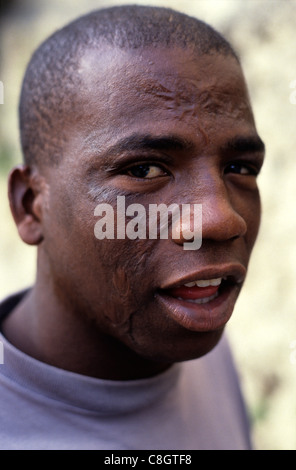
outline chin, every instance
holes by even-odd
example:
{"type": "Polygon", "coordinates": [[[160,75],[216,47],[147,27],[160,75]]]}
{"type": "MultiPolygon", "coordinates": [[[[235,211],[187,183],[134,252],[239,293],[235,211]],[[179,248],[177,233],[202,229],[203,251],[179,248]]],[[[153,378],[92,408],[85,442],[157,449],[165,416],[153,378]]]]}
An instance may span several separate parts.
{"type": "Polygon", "coordinates": [[[159,345],[154,341],[145,347],[143,344],[133,345],[133,350],[142,357],[148,360],[160,363],[171,363],[188,361],[199,358],[207,354],[214,349],[219,342],[223,334],[224,328],[214,331],[200,333],[189,331],[183,332],[183,335],[168,335],[159,345]]]}

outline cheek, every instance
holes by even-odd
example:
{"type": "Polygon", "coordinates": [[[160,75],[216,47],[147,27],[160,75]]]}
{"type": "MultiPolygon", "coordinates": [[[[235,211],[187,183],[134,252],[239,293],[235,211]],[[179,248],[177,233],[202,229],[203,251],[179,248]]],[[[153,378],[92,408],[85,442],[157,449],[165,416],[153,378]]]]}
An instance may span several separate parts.
{"type": "Polygon", "coordinates": [[[100,266],[101,279],[103,282],[104,289],[101,289],[104,296],[104,318],[107,324],[113,329],[120,330],[120,334],[126,334],[129,330],[131,317],[140,309],[142,304],[151,300],[152,290],[153,270],[149,267],[149,263],[153,246],[153,242],[146,240],[95,240],[94,252],[96,253],[100,266]]]}
{"type": "Polygon", "coordinates": [[[118,338],[128,340],[131,334],[131,322],[134,315],[140,311],[143,305],[148,305],[153,298],[153,282],[155,274],[151,265],[151,255],[155,241],[145,240],[97,240],[94,235],[94,229],[93,224],[82,223],[81,219],[77,218],[71,222],[71,231],[66,230],[66,224],[59,228],[59,238],[61,242],[57,243],[54,235],[47,243],[47,254],[55,290],[63,301],[71,303],[71,309],[76,311],[79,315],[92,320],[98,328],[118,338]]]}

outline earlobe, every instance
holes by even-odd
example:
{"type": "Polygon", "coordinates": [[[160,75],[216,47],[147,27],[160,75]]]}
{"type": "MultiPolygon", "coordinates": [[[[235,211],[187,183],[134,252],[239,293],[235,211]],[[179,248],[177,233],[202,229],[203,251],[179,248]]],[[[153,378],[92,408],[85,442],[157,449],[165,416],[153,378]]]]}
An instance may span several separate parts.
{"type": "Polygon", "coordinates": [[[19,232],[21,239],[26,243],[30,245],[37,245],[41,243],[43,239],[41,219],[42,212],[41,209],[42,195],[36,183],[36,176],[33,177],[31,170],[28,166],[22,165],[14,168],[9,175],[9,186],[8,193],[11,211],[19,232]]]}

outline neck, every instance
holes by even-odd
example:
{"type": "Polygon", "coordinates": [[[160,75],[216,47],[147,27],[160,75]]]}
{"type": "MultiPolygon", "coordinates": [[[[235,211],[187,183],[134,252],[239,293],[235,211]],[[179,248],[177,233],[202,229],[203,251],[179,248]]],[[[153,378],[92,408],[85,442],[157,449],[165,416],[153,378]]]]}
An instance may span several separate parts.
{"type": "Polygon", "coordinates": [[[38,283],[25,298],[11,313],[4,321],[2,330],[7,339],[17,348],[28,355],[44,363],[80,374],[108,380],[133,380],[153,376],[167,369],[170,365],[149,360],[138,355],[119,341],[101,331],[94,322],[61,304],[58,299],[49,289],[45,290],[40,289],[38,283]]]}

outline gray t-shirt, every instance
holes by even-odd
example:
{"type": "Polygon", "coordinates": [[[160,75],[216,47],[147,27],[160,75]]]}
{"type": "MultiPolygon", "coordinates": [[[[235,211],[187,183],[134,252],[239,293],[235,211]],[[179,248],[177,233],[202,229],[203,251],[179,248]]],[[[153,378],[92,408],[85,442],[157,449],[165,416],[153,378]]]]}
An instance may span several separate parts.
{"type": "Polygon", "coordinates": [[[0,339],[4,348],[4,363],[0,365],[0,449],[37,450],[58,449],[149,450],[241,450],[250,449],[249,430],[236,373],[225,335],[214,350],[202,358],[175,365],[163,373],[151,378],[131,381],[110,381],[84,376],[57,368],[38,361],[19,351],[0,334],[0,339]]]}

